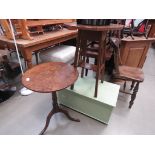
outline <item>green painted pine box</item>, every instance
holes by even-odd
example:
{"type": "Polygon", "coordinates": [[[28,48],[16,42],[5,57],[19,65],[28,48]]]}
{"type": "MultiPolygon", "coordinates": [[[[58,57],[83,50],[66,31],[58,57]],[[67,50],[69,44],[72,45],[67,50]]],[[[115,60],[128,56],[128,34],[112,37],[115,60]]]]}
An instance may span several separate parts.
{"type": "Polygon", "coordinates": [[[104,81],[103,83],[99,82],[98,92],[98,96],[96,99],[94,96],[95,83],[95,79],[86,77],[87,78],[81,78],[79,77],[74,86],[74,90],[72,90],[69,88],[62,90],[58,92],[58,97],[59,103],[68,107],[79,112],[84,114],[97,120],[104,123],[108,124],[113,108],[116,106],[117,98],[118,98],[119,90],[120,86],[118,85],[107,82],[104,81]]]}

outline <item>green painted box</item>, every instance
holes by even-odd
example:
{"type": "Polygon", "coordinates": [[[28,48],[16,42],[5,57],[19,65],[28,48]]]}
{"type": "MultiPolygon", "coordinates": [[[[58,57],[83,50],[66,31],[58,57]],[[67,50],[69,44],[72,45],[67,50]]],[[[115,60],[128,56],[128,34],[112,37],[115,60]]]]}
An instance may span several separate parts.
{"type": "Polygon", "coordinates": [[[95,79],[86,77],[87,78],[81,78],[79,77],[74,86],[74,90],[72,90],[69,88],[62,90],[58,92],[58,97],[59,103],[68,107],[79,112],[84,114],[97,120],[104,123],[108,124],[111,114],[113,109],[116,105],[117,100],[120,86],[118,85],[107,82],[104,81],[103,83],[99,82],[98,92],[98,96],[97,98],[93,97],[94,95],[95,83],[95,79]]]}

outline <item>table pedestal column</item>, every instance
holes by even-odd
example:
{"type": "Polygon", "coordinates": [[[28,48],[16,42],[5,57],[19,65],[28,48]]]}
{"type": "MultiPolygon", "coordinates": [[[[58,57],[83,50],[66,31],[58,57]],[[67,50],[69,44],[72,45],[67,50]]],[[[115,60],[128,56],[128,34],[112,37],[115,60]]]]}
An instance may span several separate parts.
{"type": "Polygon", "coordinates": [[[57,95],[55,90],[54,92],[52,92],[53,107],[53,108],[50,112],[47,117],[46,122],[44,129],[40,132],[40,136],[41,134],[42,136],[47,129],[49,125],[51,117],[56,113],[61,112],[65,114],[68,118],[69,119],[73,121],[80,122],[80,120],[78,119],[72,118],[67,111],[59,107],[57,100],[57,95]]]}

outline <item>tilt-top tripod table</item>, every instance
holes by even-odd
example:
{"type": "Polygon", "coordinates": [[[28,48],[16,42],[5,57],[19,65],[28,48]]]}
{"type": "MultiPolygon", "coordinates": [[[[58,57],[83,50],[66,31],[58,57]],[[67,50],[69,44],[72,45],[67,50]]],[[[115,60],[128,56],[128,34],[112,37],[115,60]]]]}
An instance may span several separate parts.
{"type": "Polygon", "coordinates": [[[31,69],[27,70],[24,74],[22,78],[22,84],[27,88],[33,91],[43,93],[52,93],[53,107],[53,108],[50,112],[47,117],[46,122],[44,129],[40,132],[40,135],[44,134],[44,133],[47,129],[49,125],[51,117],[56,113],[61,112],[65,114],[69,119],[73,121],[80,122],[80,120],[72,118],[67,111],[59,107],[57,100],[57,96],[56,92],[70,86],[77,80],[78,76],[78,71],[72,66],[71,65],[60,62],[47,62],[49,63],[44,63],[36,66],[31,69]]]}

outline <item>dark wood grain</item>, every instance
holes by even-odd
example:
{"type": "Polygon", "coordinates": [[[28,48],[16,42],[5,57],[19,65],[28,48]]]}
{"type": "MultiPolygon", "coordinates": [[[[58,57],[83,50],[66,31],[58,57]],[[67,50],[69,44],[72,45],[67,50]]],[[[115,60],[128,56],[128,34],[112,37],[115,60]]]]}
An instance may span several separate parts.
{"type": "Polygon", "coordinates": [[[105,26],[97,26],[83,25],[78,24],[75,22],[73,23],[66,23],[64,24],[66,28],[70,29],[71,30],[77,30],[75,29],[84,30],[99,31],[105,31],[118,30],[122,30],[124,27],[124,25],[118,24],[113,24],[105,26]]]}
{"type": "Polygon", "coordinates": [[[45,125],[43,129],[39,134],[42,135],[44,134],[48,127],[50,122],[50,120],[55,113],[60,113],[58,112],[64,113],[67,117],[69,119],[73,121],[79,122],[81,120],[71,117],[67,111],[61,108],[58,104],[56,91],[58,91],[67,87],[68,87],[76,81],[78,77],[78,71],[72,66],[68,64],[66,64],[62,62],[47,62],[49,63],[44,63],[36,66],[29,70],[25,72],[22,78],[22,82],[25,87],[36,92],[47,93],[52,93],[52,101],[53,107],[46,119],[46,121],[45,125]]]}
{"type": "Polygon", "coordinates": [[[47,93],[60,90],[70,86],[73,83],[77,80],[78,76],[78,71],[73,67],[71,65],[60,62],[47,62],[49,63],[44,63],[36,66],[31,69],[25,72],[22,78],[22,82],[25,87],[36,92],[47,93]],[[26,79],[29,78],[29,81],[26,79]]]}

